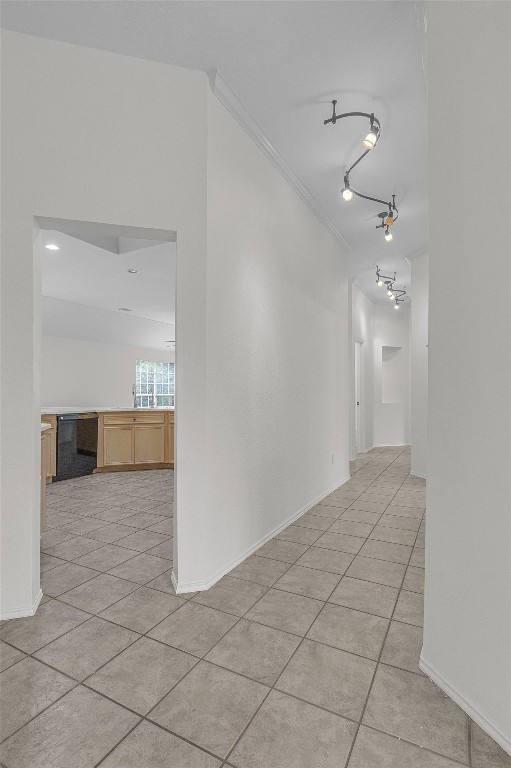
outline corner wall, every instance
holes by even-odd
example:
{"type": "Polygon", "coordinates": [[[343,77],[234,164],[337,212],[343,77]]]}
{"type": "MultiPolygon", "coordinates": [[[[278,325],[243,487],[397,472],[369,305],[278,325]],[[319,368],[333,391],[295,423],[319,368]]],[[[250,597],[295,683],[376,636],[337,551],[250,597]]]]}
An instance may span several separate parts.
{"type": "Polygon", "coordinates": [[[428,3],[429,75],[430,282],[429,349],[429,428],[424,641],[421,668],[470,714],[472,718],[511,754],[511,305],[510,297],[511,273],[511,144],[503,137],[511,123],[511,4],[498,2],[438,3],[428,3]],[[476,196],[477,217],[467,221],[467,203],[476,196]],[[486,276],[491,290],[481,292],[481,275],[486,276]]]}

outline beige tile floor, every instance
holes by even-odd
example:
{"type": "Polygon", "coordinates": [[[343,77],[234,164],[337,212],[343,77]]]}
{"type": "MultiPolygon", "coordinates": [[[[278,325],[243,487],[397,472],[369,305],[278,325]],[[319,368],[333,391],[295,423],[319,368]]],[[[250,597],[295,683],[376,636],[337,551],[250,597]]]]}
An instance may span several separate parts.
{"type": "Polygon", "coordinates": [[[35,617],[0,624],[0,764],[6,768],[217,768],[452,768],[510,768],[511,759],[419,670],[423,614],[425,484],[409,475],[409,449],[384,448],[359,456],[352,466],[352,479],[300,518],[206,592],[176,596],[171,585],[173,474],[169,471],[100,475],[59,483],[48,488],[47,528],[42,537],[42,584],[45,597],[35,617]]]}

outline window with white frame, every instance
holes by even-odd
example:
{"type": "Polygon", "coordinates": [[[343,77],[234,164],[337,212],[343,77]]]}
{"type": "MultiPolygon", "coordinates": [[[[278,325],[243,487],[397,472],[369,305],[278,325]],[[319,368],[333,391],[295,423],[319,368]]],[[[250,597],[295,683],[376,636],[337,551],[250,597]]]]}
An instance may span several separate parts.
{"type": "Polygon", "coordinates": [[[149,407],[162,406],[173,407],[175,403],[174,386],[174,363],[143,360],[136,360],[136,382],[135,405],[138,407],[149,407]]]}

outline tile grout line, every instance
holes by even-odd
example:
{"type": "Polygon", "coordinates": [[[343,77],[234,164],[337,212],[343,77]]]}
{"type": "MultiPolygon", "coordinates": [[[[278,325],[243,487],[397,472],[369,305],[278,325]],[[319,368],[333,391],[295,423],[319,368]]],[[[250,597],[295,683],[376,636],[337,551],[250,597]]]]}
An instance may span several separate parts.
{"type": "MultiPolygon", "coordinates": [[[[345,768],[349,768],[349,765],[358,736],[365,714],[376,676],[379,667],[381,663],[381,659],[388,635],[398,602],[403,588],[403,584],[406,577],[406,569],[399,590],[397,597],[381,647],[377,661],[369,687],[358,725],[355,734],[347,759],[345,764],[345,768]]],[[[408,568],[413,552],[414,547],[412,547],[407,565],[408,568]]],[[[401,484],[398,490],[400,489],[406,480],[406,477],[401,484]]],[[[415,540],[416,541],[418,535],[418,531],[415,540]]]]}
{"type": "MultiPolygon", "coordinates": [[[[276,582],[272,582],[274,583],[270,585],[264,584],[266,585],[260,585],[267,587],[267,588],[264,594],[258,599],[254,605],[249,608],[245,612],[242,616],[236,616],[237,620],[233,627],[229,628],[222,636],[204,655],[200,657],[193,657],[197,659],[197,661],[192,668],[193,670],[197,665],[201,659],[202,660],[206,663],[209,663],[218,666],[222,669],[224,669],[225,668],[220,666],[222,665],[216,665],[215,662],[206,661],[205,656],[211,652],[214,648],[223,638],[224,636],[240,622],[242,618],[244,618],[250,609],[254,607],[264,596],[268,594],[269,590],[273,588],[276,582]]],[[[155,625],[147,630],[143,634],[137,633],[140,636],[134,639],[132,643],[126,648],[122,650],[111,659],[104,663],[107,664],[114,659],[128,648],[140,639],[140,637],[147,636],[147,634],[156,628],[161,623],[167,619],[170,615],[172,615],[178,611],[179,611],[179,609],[183,607],[190,602],[190,599],[184,598],[186,602],[182,605],[178,607],[175,611],[173,611],[165,617],[159,622],[155,625]]],[[[277,679],[276,683],[280,677],[283,673],[286,668],[291,661],[294,655],[299,649],[302,645],[304,640],[306,639],[304,635],[295,635],[299,637],[300,637],[300,641],[297,647],[282,670],[281,671],[277,678],[277,679]]],[[[389,505],[387,505],[380,515],[377,522],[372,525],[371,532],[372,534],[372,532],[381,519],[382,516],[387,508],[390,504],[392,500],[395,496],[398,491],[402,486],[406,480],[408,476],[404,478],[403,478],[400,485],[398,489],[397,489],[392,497],[389,501],[389,505]]],[[[326,600],[321,600],[319,601],[323,603],[323,608],[325,604],[326,605],[332,593],[337,587],[341,582],[345,576],[345,572],[344,574],[332,574],[340,577],[337,584],[332,590],[326,600]]],[[[267,697],[276,684],[275,682],[274,684],[269,690],[265,698],[258,709],[254,714],[253,717],[255,717],[255,716],[263,704],[265,700],[266,702],[267,697]]],[[[403,587],[403,583],[404,579],[406,576],[406,570],[404,575],[403,578],[400,589],[399,588],[398,596],[396,600],[396,605],[397,603],[397,599],[399,599],[399,596],[403,587]]],[[[137,584],[137,589],[133,590],[135,591],[129,594],[134,594],[134,592],[138,591],[142,586],[146,586],[146,584],[140,584],[136,582],[132,582],[137,584]]],[[[110,621],[109,620],[103,617],[99,616],[99,614],[91,614],[90,613],[89,618],[96,616],[106,621],[110,621]]],[[[286,563],[287,567],[285,574],[296,562],[295,560],[295,563],[286,563]]],[[[317,540],[317,538],[312,544],[308,545],[305,551],[306,553],[310,547],[314,546],[317,540]]],[[[359,496],[363,494],[367,488],[371,487],[372,483],[368,483],[370,484],[363,490],[359,496]]],[[[327,530],[330,530],[330,527],[336,522],[338,518],[337,519],[333,519],[331,524],[327,530]]],[[[121,624],[118,624],[115,622],[109,622],[117,626],[125,626],[121,624]]],[[[418,535],[420,531],[417,531],[416,534],[415,539],[415,543],[416,543],[418,536],[418,535]]],[[[396,457],[393,462],[385,467],[387,468],[393,464],[396,459],[400,457],[396,457]]],[[[354,555],[353,560],[357,555],[359,553],[345,553],[348,554],[352,554],[354,555]]],[[[106,525],[111,524],[113,523],[111,522],[118,522],[116,521],[107,521],[106,525]]],[[[322,530],[318,538],[320,538],[323,533],[327,531],[323,530],[322,530]]],[[[53,599],[59,599],[59,597],[61,597],[67,593],[61,593],[63,594],[53,599]]],[[[380,473],[377,477],[378,477],[385,472],[384,468],[380,473]]],[[[127,627],[125,628],[131,631],[137,631],[130,628],[131,627],[127,627]]],[[[167,692],[163,698],[165,698],[170,692],[173,688],[167,692]]],[[[368,536],[363,540],[366,541],[369,539],[370,534],[368,534],[368,536]]],[[[119,743],[115,745],[114,749],[121,743],[122,743],[122,739],[119,743]]],[[[312,621],[310,626],[313,626],[312,625],[316,619],[315,617],[312,621]]],[[[332,711],[322,707],[319,708],[324,709],[326,709],[324,710],[330,712],[332,711]]],[[[298,697],[294,697],[292,698],[296,698],[301,701],[305,701],[298,697]]],[[[338,715],[336,716],[344,717],[338,713],[332,713],[338,715]]],[[[106,542],[102,545],[106,546],[110,543],[106,542]]],[[[243,675],[242,676],[248,678],[246,679],[253,680],[247,676],[243,675]]],[[[121,600],[125,599],[125,597],[121,597],[119,601],[115,601],[118,602],[121,600]]],[[[225,758],[219,758],[222,760],[227,760],[228,758],[229,757],[225,758]]],[[[140,552],[138,550],[136,554],[141,554],[144,552],[140,552]]],[[[133,713],[135,714],[139,717],[141,717],[139,713],[133,713]]],[[[105,755],[101,760],[100,762],[102,762],[106,757],[105,755]]],[[[349,507],[347,509],[345,508],[342,514],[346,512],[349,507]]],[[[177,735],[180,739],[184,738],[178,734],[177,735]]],[[[76,587],[73,587],[67,591],[71,591],[76,587]]],[[[102,610],[106,610],[111,606],[108,606],[102,610]]],[[[181,681],[186,675],[180,680],[176,685],[178,685],[181,681]]],[[[261,623],[264,627],[270,626],[261,623]]],[[[168,645],[170,644],[164,643],[161,644],[169,646],[168,645]]],[[[239,740],[243,734],[242,733],[238,739],[238,742],[239,740]]],[[[231,748],[233,749],[235,748],[237,741],[234,746],[231,748]]],[[[355,500],[353,500],[352,504],[356,502],[356,498],[355,500]]],[[[308,599],[318,599],[316,598],[309,598],[307,595],[308,599]]],[[[277,631],[282,631],[286,632],[286,630],[280,630],[280,629],[277,631]]],[[[376,664],[375,671],[377,668],[378,661],[376,664]]],[[[158,704],[155,704],[153,708],[154,709],[158,704]]],[[[101,571],[100,571],[97,573],[106,573],[101,571]]],[[[243,579],[246,581],[251,581],[248,579],[243,579]]],[[[56,670],[62,674],[63,674],[60,670],[56,670]]],[[[250,724],[250,723],[245,727],[248,728],[250,724]]],[[[227,613],[228,612],[222,611],[219,612],[227,613]]],[[[389,619],[389,625],[390,627],[390,623],[391,619],[389,619]]],[[[232,750],[228,754],[228,756],[231,754],[232,750]]],[[[144,529],[135,529],[138,530],[146,530],[144,529]]],[[[182,652],[181,649],[177,649],[177,650],[182,652]]],[[[80,680],[77,684],[78,685],[80,685],[80,680]]],[[[102,549],[101,545],[98,549],[102,549]]],[[[410,559],[412,555],[412,553],[411,552],[410,555],[410,559]]],[[[286,590],[280,590],[286,592],[288,591],[286,590]]],[[[253,622],[258,624],[261,622],[253,622]]],[[[53,640],[48,643],[49,644],[54,641],[53,640]]],[[[99,667],[97,671],[103,667],[99,667]]],[[[115,703],[119,705],[119,702],[115,702],[115,703]]],[[[340,551],[338,550],[330,550],[333,551],[340,551]]],[[[137,512],[136,512],[135,514],[141,514],[137,512]]],[[[257,584],[259,582],[252,582],[257,584]]],[[[111,604],[115,606],[116,603],[111,604]]],[[[254,621],[251,619],[246,619],[252,621],[254,621]]],[[[154,640],[156,639],[154,638],[149,638],[154,640]]],[[[387,562],[393,562],[391,561],[384,561],[387,562]]],[[[360,610],[358,609],[351,609],[354,610],[360,610]]],[[[387,617],[380,617],[383,618],[389,618],[387,617]]],[[[196,604],[200,605],[202,604],[198,603],[196,604]]],[[[290,633],[288,634],[293,634],[294,636],[294,633],[290,633]]],[[[358,657],[358,654],[354,654],[352,655],[357,655],[358,657]]],[[[90,674],[95,674],[95,672],[94,672],[90,674]]],[[[259,681],[255,681],[259,683],[261,682],[259,681]]],[[[84,681],[81,684],[84,685],[84,681]]],[[[311,703],[309,702],[305,702],[309,704],[311,703]]],[[[376,479],[375,477],[372,482],[376,479]]],[[[292,594],[297,594],[295,593],[289,593],[292,594]]],[[[366,657],[360,657],[363,658],[368,658],[366,657]]],[[[409,560],[408,562],[408,567],[409,565],[409,560]]],[[[88,688],[89,687],[85,685],[85,687],[87,687],[88,688]]],[[[239,673],[234,673],[237,674],[241,674],[239,673]]],[[[91,690],[95,690],[93,689],[88,689],[91,690]]],[[[130,535],[132,534],[128,534],[126,535],[130,535]]],[[[408,546],[410,545],[406,545],[404,546],[408,546]]],[[[413,552],[413,548],[412,546],[412,550],[413,552]]],[[[92,551],[96,551],[98,550],[94,550],[92,551]]],[[[129,560],[133,558],[129,558],[129,560]]],[[[274,558],[270,558],[268,559],[272,559],[274,558]]],[[[84,623],[86,622],[82,622],[82,624],[84,623]]],[[[155,642],[159,642],[161,641],[157,641],[155,642]]],[[[382,648],[383,650],[383,646],[382,644],[382,648]]],[[[169,647],[173,647],[175,646],[171,646],[169,647]]],[[[380,651],[380,655],[381,657],[381,653],[380,651]]],[[[194,654],[190,654],[188,655],[192,655],[194,654]]],[[[123,706],[122,704],[119,706],[123,706]]],[[[344,719],[348,719],[350,718],[346,718],[344,719]]],[[[163,727],[161,726],[157,725],[160,727],[163,727]]],[[[193,744],[193,742],[189,743],[193,744]]],[[[201,748],[199,747],[199,749],[203,749],[201,748]]],[[[215,755],[215,757],[219,757],[217,756],[215,755]]],[[[122,541],[122,538],[121,540],[118,541],[122,541]]],[[[275,580],[278,581],[279,579],[275,580]]],[[[361,612],[365,613],[364,611],[361,612]]],[[[84,620],[87,621],[88,619],[84,620]]],[[[98,693],[97,691],[94,692],[98,693]]],[[[136,557],[136,555],[133,556],[136,557]]],[[[40,661],[39,658],[38,661],[40,661]]],[[[191,672],[191,670],[188,671],[191,672]]],[[[419,526],[420,528],[420,523],[419,526]]],[[[80,535],[82,534],[77,534],[80,535]]],[[[358,537],[361,538],[363,537],[358,537]]],[[[281,562],[283,561],[278,561],[281,562]]],[[[317,569],[312,569],[315,570],[317,569]]],[[[83,582],[86,583],[88,582],[83,582]]],[[[81,585],[76,585],[79,586],[81,585]]],[[[345,606],[348,607],[350,606],[345,606]]],[[[217,610],[219,609],[214,609],[217,610]]],[[[376,614],[371,614],[374,615],[376,614]]],[[[45,647],[44,645],[43,648],[45,647]]],[[[40,650],[42,649],[37,649],[40,650]]],[[[372,683],[371,686],[372,688],[372,683]]],[[[104,694],[99,694],[102,695],[104,694]]],[[[109,697],[104,697],[107,698],[109,697]]],[[[316,705],[311,705],[314,706],[316,705]]],[[[127,710],[130,711],[132,710],[127,710]]],[[[40,714],[42,713],[37,713],[40,714]]],[[[196,746],[198,745],[193,745],[196,746]]]]}
{"type": "MultiPolygon", "coordinates": [[[[272,691],[275,690],[275,686],[279,680],[306,639],[305,635],[309,632],[311,627],[314,623],[326,604],[324,600],[323,606],[309,626],[304,635],[301,639],[297,647],[281,671],[276,680],[271,687],[267,695],[261,703],[246,726],[238,737],[225,759],[228,761],[255,718],[263,706],[272,691]]],[[[352,745],[354,743],[358,730],[356,730],[352,745]]],[[[303,554],[309,550],[311,545],[308,548],[303,554]]],[[[375,672],[377,668],[377,663],[375,666],[375,672]]],[[[351,755],[351,748],[348,757],[351,755]]],[[[311,702],[307,702],[309,705],[314,706],[309,703],[311,702]]],[[[347,761],[344,766],[347,767],[347,761]]]]}

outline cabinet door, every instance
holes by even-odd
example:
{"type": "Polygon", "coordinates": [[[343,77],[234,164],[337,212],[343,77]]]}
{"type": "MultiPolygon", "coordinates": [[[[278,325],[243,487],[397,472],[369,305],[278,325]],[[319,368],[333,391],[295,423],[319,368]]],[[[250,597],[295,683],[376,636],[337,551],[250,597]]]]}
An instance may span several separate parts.
{"type": "Polygon", "coordinates": [[[158,463],[163,463],[165,459],[164,454],[165,432],[165,428],[162,423],[161,425],[138,425],[134,427],[135,433],[135,464],[158,463]]]}
{"type": "Polygon", "coordinates": [[[128,425],[126,426],[104,427],[103,434],[103,446],[104,466],[132,465],[135,463],[134,448],[134,427],[128,425]]]}

